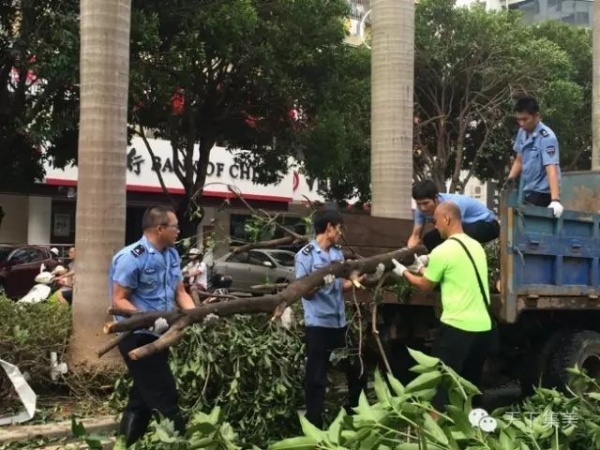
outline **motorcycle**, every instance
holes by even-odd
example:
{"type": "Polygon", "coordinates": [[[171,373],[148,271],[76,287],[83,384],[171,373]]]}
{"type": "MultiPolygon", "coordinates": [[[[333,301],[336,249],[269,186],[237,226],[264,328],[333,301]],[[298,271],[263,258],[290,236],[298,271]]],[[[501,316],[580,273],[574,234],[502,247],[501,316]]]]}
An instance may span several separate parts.
{"type": "Polygon", "coordinates": [[[50,272],[46,270],[44,263],[40,267],[40,273],[36,276],[34,280],[36,284],[29,290],[27,294],[17,301],[17,303],[28,304],[36,304],[48,300],[53,293],[59,288],[54,282],[56,277],[62,273],[66,272],[66,269],[60,265],[50,272]]]}

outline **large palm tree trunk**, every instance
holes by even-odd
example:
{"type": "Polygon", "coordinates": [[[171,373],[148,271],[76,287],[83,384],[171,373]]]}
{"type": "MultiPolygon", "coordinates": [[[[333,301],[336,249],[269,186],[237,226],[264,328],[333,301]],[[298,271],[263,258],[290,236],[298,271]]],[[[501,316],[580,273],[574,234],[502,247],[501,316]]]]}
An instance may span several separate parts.
{"type": "Polygon", "coordinates": [[[593,1],[593,86],[592,109],[592,138],[593,143],[592,152],[592,170],[600,170],[600,1],[593,1]]]}
{"type": "Polygon", "coordinates": [[[73,325],[74,337],[70,350],[71,364],[100,362],[95,353],[98,347],[106,339],[101,331],[109,304],[108,291],[108,273],[111,257],[124,243],[126,203],[126,135],[129,74],[129,51],[131,0],[81,0],[81,97],[80,130],[78,156],[78,183],[76,229],[76,273],[73,306],[73,325]]]}
{"type": "Polygon", "coordinates": [[[372,137],[371,160],[372,212],[373,216],[412,219],[411,200],[411,190],[413,174],[412,158],[413,152],[413,95],[414,73],[414,0],[372,0],[372,137]]]}

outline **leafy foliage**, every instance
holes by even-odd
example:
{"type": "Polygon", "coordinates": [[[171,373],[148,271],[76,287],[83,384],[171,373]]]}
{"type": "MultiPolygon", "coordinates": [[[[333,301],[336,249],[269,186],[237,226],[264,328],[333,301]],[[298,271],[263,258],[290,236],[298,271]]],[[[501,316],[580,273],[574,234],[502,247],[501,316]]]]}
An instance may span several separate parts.
{"type": "Polygon", "coordinates": [[[263,183],[277,181],[288,166],[288,159],[294,151],[285,144],[289,134],[303,125],[303,117],[311,117],[321,101],[319,87],[331,73],[330,64],[342,46],[345,33],[342,19],[348,7],[343,0],[309,0],[298,2],[285,0],[169,1],[135,1],[132,22],[131,104],[133,108],[130,121],[139,135],[151,132],[154,137],[168,140],[173,147],[174,172],[182,183],[186,197],[181,205],[180,215],[189,220],[195,205],[188,209],[188,202],[201,194],[212,147],[217,142],[231,148],[248,150],[237,155],[240,161],[253,166],[253,180],[263,183]]]}
{"type": "MultiPolygon", "coordinates": [[[[420,375],[405,386],[389,374],[385,379],[377,372],[374,387],[378,400],[370,405],[364,393],[354,415],[348,417],[342,409],[337,418],[326,431],[317,429],[301,417],[300,419],[304,435],[286,439],[271,445],[269,450],[306,449],[359,449],[372,448],[410,450],[426,449],[457,450],[492,449],[496,450],[535,449],[570,449],[597,448],[600,443],[600,435],[596,411],[600,397],[596,394],[564,395],[555,391],[539,390],[521,409],[496,411],[489,415],[483,410],[483,417],[474,423],[470,420],[471,400],[478,390],[437,359],[412,350],[411,354],[418,364],[412,370],[420,375]],[[440,385],[448,389],[450,403],[445,413],[439,415],[439,421],[432,418],[433,409],[430,402],[440,385]],[[551,421],[556,417],[570,417],[573,422],[586,424],[578,427],[574,424],[564,427],[558,422],[551,421]]],[[[584,391],[598,387],[596,382],[574,370],[576,382],[585,387],[584,391]]]]}
{"type": "MultiPolygon", "coordinates": [[[[65,351],[71,328],[71,318],[69,309],[59,304],[43,303],[32,305],[18,304],[11,300],[3,298],[0,301],[0,352],[1,358],[19,367],[22,373],[27,372],[30,377],[30,383],[34,389],[47,387],[54,384],[50,377],[50,352],[56,352],[60,358],[65,351]]],[[[0,381],[0,397],[7,399],[12,391],[12,386],[9,380],[2,377],[0,381]]],[[[3,406],[9,403],[2,401],[3,406]]]]}
{"type": "Polygon", "coordinates": [[[52,158],[54,164],[61,167],[76,157],[79,97],[77,84],[79,40],[78,33],[78,2],[73,0],[56,0],[22,1],[0,0],[0,188],[28,190],[34,181],[43,177],[43,158],[52,158]],[[46,155],[41,150],[42,146],[46,146],[46,155]]]}
{"type": "MultiPolygon", "coordinates": [[[[180,404],[186,413],[192,416],[198,412],[219,406],[240,435],[240,442],[260,445],[297,431],[296,412],[303,404],[304,354],[301,333],[296,330],[287,331],[271,322],[263,315],[250,316],[239,316],[189,328],[183,342],[171,348],[171,368],[177,381],[180,404]]],[[[130,382],[120,378],[115,388],[115,400],[120,403],[125,396],[130,382]]]]}

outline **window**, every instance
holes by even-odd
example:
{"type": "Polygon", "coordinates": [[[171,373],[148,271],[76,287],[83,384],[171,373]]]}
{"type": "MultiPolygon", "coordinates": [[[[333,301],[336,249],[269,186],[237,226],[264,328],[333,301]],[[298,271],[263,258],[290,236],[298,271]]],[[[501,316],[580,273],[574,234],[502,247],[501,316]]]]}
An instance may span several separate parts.
{"type": "Polygon", "coordinates": [[[250,252],[248,262],[251,264],[256,265],[260,265],[260,266],[264,265],[264,262],[270,262],[269,258],[264,254],[259,252],[250,252]]]}
{"type": "Polygon", "coordinates": [[[46,259],[46,256],[41,250],[37,249],[29,249],[29,252],[30,262],[35,262],[40,261],[40,262],[46,259]]]}
{"type": "Polygon", "coordinates": [[[276,252],[271,252],[269,253],[272,258],[280,265],[286,267],[294,267],[294,259],[295,259],[294,255],[286,252],[280,251],[274,251],[276,252]]]}
{"type": "Polygon", "coordinates": [[[238,253],[232,254],[228,259],[227,257],[227,262],[243,263],[247,263],[248,261],[248,253],[246,252],[241,252],[243,253],[238,253]]]}
{"type": "Polygon", "coordinates": [[[9,259],[12,263],[17,264],[22,264],[30,262],[30,257],[31,257],[27,249],[19,249],[14,252],[9,259]]]}

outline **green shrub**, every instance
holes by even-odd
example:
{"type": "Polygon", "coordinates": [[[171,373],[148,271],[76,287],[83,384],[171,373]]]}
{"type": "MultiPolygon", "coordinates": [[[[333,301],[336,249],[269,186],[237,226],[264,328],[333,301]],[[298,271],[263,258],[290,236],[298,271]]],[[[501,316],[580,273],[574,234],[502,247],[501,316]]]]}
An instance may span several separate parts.
{"type": "Polygon", "coordinates": [[[355,415],[347,416],[342,408],[336,419],[327,430],[318,430],[301,416],[303,435],[286,439],[270,445],[269,450],[326,449],[376,449],[418,450],[425,449],[448,450],[578,450],[600,448],[600,418],[597,413],[600,403],[599,385],[595,381],[574,370],[574,383],[577,387],[568,395],[549,390],[541,389],[520,407],[501,409],[488,414],[483,409],[479,421],[471,422],[472,397],[479,392],[472,384],[461,378],[439,360],[415,351],[410,352],[418,364],[412,370],[420,375],[405,386],[391,376],[386,380],[377,372],[374,385],[377,401],[371,404],[363,393],[355,415]],[[430,402],[440,386],[448,388],[450,405],[444,413],[435,412],[430,402]],[[439,420],[434,420],[431,413],[438,413],[439,420]]]}
{"type": "MultiPolygon", "coordinates": [[[[42,303],[33,305],[19,304],[4,298],[0,298],[0,358],[16,365],[23,373],[27,372],[29,376],[29,383],[36,392],[55,384],[50,377],[50,352],[56,352],[60,360],[63,356],[71,330],[71,314],[69,308],[59,304],[42,303]]],[[[3,376],[0,380],[0,398],[4,398],[12,390],[12,386],[7,377],[3,376]]]]}
{"type": "MultiPolygon", "coordinates": [[[[298,430],[297,411],[304,403],[304,353],[301,328],[290,331],[284,329],[270,321],[267,315],[238,316],[189,327],[183,341],[171,348],[171,367],[176,378],[181,407],[191,416],[200,411],[208,411],[218,405],[239,434],[241,442],[260,444],[292,434],[298,430]]],[[[129,386],[129,377],[124,377],[117,382],[114,399],[122,408],[129,386]]]]}

